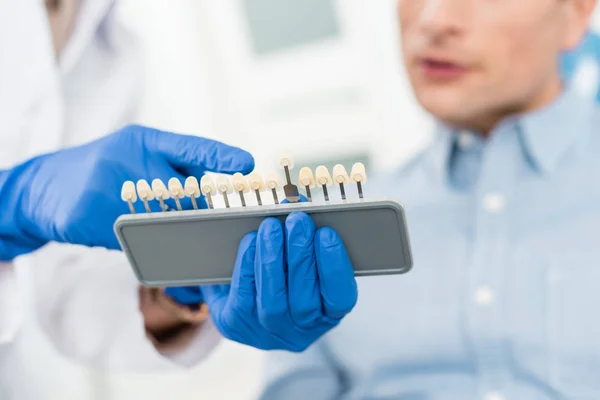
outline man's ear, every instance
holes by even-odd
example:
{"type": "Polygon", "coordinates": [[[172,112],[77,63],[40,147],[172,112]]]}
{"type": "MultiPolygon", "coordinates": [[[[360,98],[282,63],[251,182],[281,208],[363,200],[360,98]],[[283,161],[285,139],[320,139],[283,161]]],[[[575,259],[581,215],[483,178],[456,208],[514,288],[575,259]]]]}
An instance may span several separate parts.
{"type": "Polygon", "coordinates": [[[585,34],[588,30],[591,16],[596,8],[597,0],[559,0],[566,2],[567,14],[566,21],[567,25],[566,34],[564,38],[563,45],[563,50],[571,50],[578,46],[585,34]]]}

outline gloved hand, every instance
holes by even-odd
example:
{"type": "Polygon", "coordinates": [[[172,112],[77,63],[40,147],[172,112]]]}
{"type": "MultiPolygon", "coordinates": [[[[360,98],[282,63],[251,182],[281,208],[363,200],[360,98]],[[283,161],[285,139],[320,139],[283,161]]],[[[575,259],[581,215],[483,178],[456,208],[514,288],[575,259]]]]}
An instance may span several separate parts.
{"type": "Polygon", "coordinates": [[[231,285],[172,288],[167,289],[167,293],[182,304],[193,304],[203,301],[207,303],[214,323],[223,336],[231,340],[265,350],[286,350],[298,352],[304,350],[341,321],[355,306],[358,294],[352,266],[342,242],[336,232],[329,228],[316,229],[313,221],[306,213],[294,212],[287,217],[284,228],[279,220],[272,218],[266,219],[260,226],[258,232],[245,235],[240,244],[231,285]]]}
{"type": "MultiPolygon", "coordinates": [[[[129,126],[115,133],[85,145],[39,156],[9,170],[0,172],[0,261],[10,260],[18,255],[33,251],[50,241],[65,242],[90,246],[100,246],[112,249],[120,248],[113,230],[113,224],[120,215],[129,213],[128,205],[121,200],[120,192],[123,182],[131,180],[160,178],[165,182],[172,177],[178,177],[183,181],[188,175],[199,178],[207,171],[223,173],[250,172],[255,165],[251,155],[243,150],[214,141],[193,136],[179,135],[140,126],[129,126]]],[[[137,211],[144,212],[143,204],[136,202],[137,211]]],[[[153,204],[154,210],[159,211],[159,204],[153,204]]]]}

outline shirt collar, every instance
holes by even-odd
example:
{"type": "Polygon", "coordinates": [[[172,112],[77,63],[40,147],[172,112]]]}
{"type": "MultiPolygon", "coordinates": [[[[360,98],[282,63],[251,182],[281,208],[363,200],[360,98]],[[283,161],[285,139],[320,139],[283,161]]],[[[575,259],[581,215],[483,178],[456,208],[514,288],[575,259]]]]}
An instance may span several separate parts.
{"type": "Polygon", "coordinates": [[[575,90],[567,88],[556,100],[547,106],[534,111],[521,117],[519,126],[526,152],[530,159],[541,172],[549,174],[554,172],[565,154],[572,148],[578,137],[589,133],[595,103],[580,96],[575,90]]]}
{"type": "MultiPolygon", "coordinates": [[[[545,174],[550,174],[555,171],[562,158],[580,136],[589,132],[595,103],[580,96],[574,89],[566,88],[559,97],[549,104],[532,112],[509,117],[502,121],[491,135],[510,129],[521,136],[521,141],[525,155],[535,168],[545,174]]],[[[436,131],[436,138],[431,149],[434,163],[437,171],[446,174],[451,158],[455,153],[460,136],[466,132],[450,128],[439,122],[436,131]]]]}

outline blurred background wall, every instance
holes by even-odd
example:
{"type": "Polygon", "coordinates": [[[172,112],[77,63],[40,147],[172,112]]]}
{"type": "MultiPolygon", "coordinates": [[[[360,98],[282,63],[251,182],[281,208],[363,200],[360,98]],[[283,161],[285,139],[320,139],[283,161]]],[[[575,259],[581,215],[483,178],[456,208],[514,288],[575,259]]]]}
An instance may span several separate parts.
{"type": "MultiPolygon", "coordinates": [[[[272,168],[281,149],[291,149],[299,164],[350,162],[361,160],[371,168],[392,168],[399,165],[426,143],[430,136],[432,124],[415,103],[403,73],[395,15],[395,0],[169,0],[120,0],[119,13],[121,21],[140,37],[145,56],[144,91],[137,122],[165,129],[208,136],[246,148],[255,154],[259,171],[272,168]]],[[[109,371],[91,371],[71,363],[57,355],[32,323],[26,329],[20,344],[29,379],[42,387],[47,399],[252,399],[260,388],[261,353],[229,342],[224,342],[204,365],[187,372],[141,374],[109,371]]],[[[597,69],[587,68],[580,79],[582,91],[597,87],[597,69]]],[[[597,12],[595,26],[600,26],[600,16],[597,12]]]]}

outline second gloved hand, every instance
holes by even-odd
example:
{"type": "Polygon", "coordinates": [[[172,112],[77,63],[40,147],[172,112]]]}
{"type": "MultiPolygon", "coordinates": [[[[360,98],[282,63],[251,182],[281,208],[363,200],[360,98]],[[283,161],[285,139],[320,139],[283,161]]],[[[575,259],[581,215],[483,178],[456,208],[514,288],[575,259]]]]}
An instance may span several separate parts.
{"type": "MultiPolygon", "coordinates": [[[[113,224],[120,215],[129,213],[128,206],[120,198],[121,185],[127,180],[151,179],[158,178],[166,182],[170,177],[176,177],[183,181],[187,176],[201,177],[207,171],[223,173],[250,172],[255,165],[251,155],[243,150],[214,141],[194,136],[174,134],[140,126],[128,126],[117,132],[82,146],[66,149],[34,158],[10,170],[0,171],[0,234],[0,261],[10,260],[18,255],[30,252],[50,241],[64,242],[89,246],[100,246],[112,249],[120,249],[119,244],[113,230],[113,224]]],[[[139,201],[136,205],[137,211],[144,212],[143,205],[139,201]]],[[[151,204],[158,211],[158,204],[151,204]]]]}
{"type": "MultiPolygon", "coordinates": [[[[343,317],[352,310],[357,301],[357,286],[352,266],[340,237],[330,227],[317,230],[312,219],[304,213],[289,214],[284,226],[279,220],[272,218],[266,219],[260,226],[258,232],[246,235],[240,244],[231,286],[206,286],[200,287],[204,300],[208,305],[214,323],[223,336],[231,340],[265,350],[303,351],[324,334],[339,324],[343,317]]],[[[200,296],[196,297],[190,288],[178,288],[173,295],[186,303],[200,300],[200,296]]]]}

